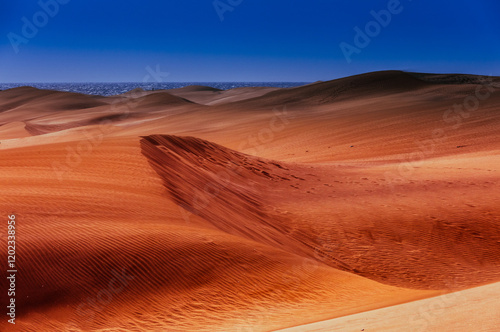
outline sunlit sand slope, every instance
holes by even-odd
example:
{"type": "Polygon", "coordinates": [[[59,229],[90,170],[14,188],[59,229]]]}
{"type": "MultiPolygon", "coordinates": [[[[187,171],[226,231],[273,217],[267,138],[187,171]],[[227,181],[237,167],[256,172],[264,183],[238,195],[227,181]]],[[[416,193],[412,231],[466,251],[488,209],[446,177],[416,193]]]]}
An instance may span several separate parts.
{"type": "MultiPolygon", "coordinates": [[[[500,214],[496,197],[500,197],[499,182],[495,165],[481,172],[464,169],[458,180],[454,174],[443,174],[438,178],[428,175],[427,164],[420,165],[424,169],[414,176],[410,184],[389,183],[385,178],[386,168],[366,168],[342,166],[314,166],[284,163],[245,155],[197,138],[168,136],[149,136],[142,140],[143,152],[161,177],[173,200],[190,212],[207,220],[223,231],[270,245],[307,257],[319,259],[331,266],[397,286],[437,289],[460,288],[498,280],[500,276],[500,214]],[[452,194],[459,192],[459,198],[452,194]]],[[[432,161],[432,167],[440,166],[440,161],[432,161]]]]}
{"type": "Polygon", "coordinates": [[[497,330],[499,320],[500,304],[497,299],[500,295],[500,283],[494,284],[443,295],[432,298],[395,306],[316,323],[280,330],[284,332],[316,332],[351,331],[413,331],[417,332],[438,331],[458,331],[463,332],[476,331],[489,332],[497,330]]]}
{"type": "MultiPolygon", "coordinates": [[[[267,331],[291,328],[301,331],[360,330],[489,330],[497,320],[498,284],[500,280],[500,79],[468,75],[438,75],[385,71],[287,89],[255,87],[223,91],[199,86],[157,91],[134,90],[122,95],[103,97],[22,87],[0,92],[0,216],[16,215],[17,236],[16,327],[0,320],[0,331],[267,331]]],[[[7,302],[7,292],[1,291],[0,302],[7,302]]],[[[0,289],[7,290],[7,278],[2,279],[0,289]]],[[[6,251],[0,253],[0,260],[7,262],[6,251]]],[[[0,246],[7,247],[3,231],[0,246]]]]}
{"type": "MultiPolygon", "coordinates": [[[[78,143],[46,144],[41,155],[39,147],[3,150],[0,162],[1,176],[1,211],[17,214],[18,230],[18,258],[17,303],[19,314],[16,327],[19,331],[96,330],[103,328],[119,328],[133,330],[217,330],[232,331],[247,327],[260,331],[340,316],[429,296],[435,293],[406,289],[385,285],[331,268],[319,262],[276,247],[223,232],[211,219],[189,214],[172,201],[170,194],[141,152],[139,138],[105,140],[89,154],[77,159],[63,171],[53,166],[67,163],[67,147],[78,143]]],[[[3,320],[2,329],[8,327],[3,320]]],[[[2,279],[0,286],[7,287],[2,279]]]]}

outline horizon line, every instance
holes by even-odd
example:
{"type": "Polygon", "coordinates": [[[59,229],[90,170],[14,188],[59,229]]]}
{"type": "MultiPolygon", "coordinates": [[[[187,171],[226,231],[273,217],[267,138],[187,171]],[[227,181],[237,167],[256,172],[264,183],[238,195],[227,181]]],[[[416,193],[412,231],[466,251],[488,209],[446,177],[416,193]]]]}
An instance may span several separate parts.
{"type": "Polygon", "coordinates": [[[410,74],[444,75],[462,75],[475,76],[496,77],[500,77],[499,74],[476,74],[464,72],[425,72],[409,71],[394,69],[388,69],[384,70],[380,70],[363,72],[361,73],[338,77],[326,80],[298,81],[290,81],[286,80],[280,81],[176,81],[154,82],[128,81],[72,81],[74,82],[66,81],[58,81],[52,82],[44,81],[4,82],[0,82],[0,84],[80,84],[84,83],[101,84],[133,83],[136,84],[157,84],[180,83],[309,83],[324,82],[372,73],[391,72],[400,72],[410,74]]]}

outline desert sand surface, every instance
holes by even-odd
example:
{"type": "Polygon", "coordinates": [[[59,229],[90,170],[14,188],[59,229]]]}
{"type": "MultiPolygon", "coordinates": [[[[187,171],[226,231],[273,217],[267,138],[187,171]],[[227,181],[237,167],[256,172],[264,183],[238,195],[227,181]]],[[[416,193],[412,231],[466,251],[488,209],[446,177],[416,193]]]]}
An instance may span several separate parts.
{"type": "Polygon", "coordinates": [[[319,332],[342,331],[474,331],[497,331],[500,308],[497,299],[500,295],[500,283],[446,294],[440,296],[367,312],[297,327],[279,330],[283,332],[297,332],[302,331],[319,332]]]}
{"type": "Polygon", "coordinates": [[[207,105],[213,105],[222,104],[230,102],[234,102],[262,96],[270,92],[280,90],[279,88],[267,87],[243,87],[224,90],[201,86],[190,86],[182,88],[168,90],[169,93],[175,96],[182,97],[197,103],[207,105]]]}
{"type": "MultiPolygon", "coordinates": [[[[388,71],[371,73],[287,89],[255,87],[224,90],[195,86],[172,90],[148,91],[137,89],[118,96],[104,97],[23,87],[0,92],[0,213],[5,217],[16,214],[18,275],[16,301],[18,315],[14,331],[222,331],[356,331],[417,330],[489,331],[500,322],[498,299],[500,274],[500,79],[466,75],[436,75],[388,71]]],[[[0,330],[13,330],[3,319],[0,330]]],[[[8,289],[6,279],[1,279],[0,289],[8,289]]],[[[7,261],[7,252],[2,252],[0,259],[7,261]]]]}

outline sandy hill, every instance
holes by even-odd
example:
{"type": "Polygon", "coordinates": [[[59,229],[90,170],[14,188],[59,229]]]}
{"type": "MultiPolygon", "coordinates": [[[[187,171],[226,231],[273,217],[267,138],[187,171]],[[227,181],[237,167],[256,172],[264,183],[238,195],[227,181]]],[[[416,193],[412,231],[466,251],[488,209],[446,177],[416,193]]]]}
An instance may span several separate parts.
{"type": "Polygon", "coordinates": [[[331,81],[315,83],[296,88],[282,89],[264,95],[255,99],[245,100],[233,106],[252,106],[256,105],[263,106],[281,104],[295,104],[310,105],[325,104],[349,99],[361,95],[365,97],[375,94],[391,94],[415,90],[426,86],[426,83],[418,79],[407,73],[399,71],[385,71],[363,74],[339,79],[331,81]]]}
{"type": "Polygon", "coordinates": [[[204,91],[215,92],[220,92],[225,90],[223,90],[206,86],[195,85],[192,85],[184,87],[180,88],[167,90],[170,91],[168,92],[173,94],[180,93],[185,93],[200,92],[204,91]]]}
{"type": "MultiPolygon", "coordinates": [[[[446,194],[462,187],[464,183],[478,181],[474,172],[463,171],[459,180],[450,175],[430,181],[426,177],[414,176],[411,188],[392,188],[384,179],[385,169],[368,170],[349,167],[314,167],[297,164],[290,164],[245,155],[197,138],[168,136],[148,136],[141,141],[143,153],[161,177],[176,203],[226,232],[270,245],[309,258],[323,257],[325,264],[386,283],[414,288],[429,288],[433,289],[462,288],[499,280],[500,270],[497,266],[500,255],[500,227],[495,210],[495,199],[477,199],[475,190],[465,193],[458,199],[446,194]],[[431,212],[456,206],[454,210],[448,211],[446,220],[440,220],[439,216],[426,216],[423,212],[408,216],[398,216],[398,210],[412,201],[417,201],[431,212]],[[468,223],[476,215],[476,210],[489,211],[493,217],[478,224],[468,223]],[[406,196],[387,206],[386,199],[399,190],[404,191],[406,196]],[[321,247],[329,241],[332,247],[338,246],[334,252],[321,247]],[[204,187],[213,188],[213,195],[204,192],[204,187]],[[376,212],[375,216],[365,217],[368,211],[376,212]],[[367,195],[378,199],[366,200],[367,195]],[[310,217],[315,221],[311,226],[310,217]],[[344,214],[343,218],[334,216],[344,214]]],[[[498,196],[500,192],[496,187],[499,183],[497,176],[484,174],[479,185],[498,196]]]]}
{"type": "Polygon", "coordinates": [[[247,99],[231,104],[231,107],[250,107],[254,108],[269,107],[282,104],[309,107],[316,105],[322,105],[353,100],[361,96],[365,98],[374,98],[403,93],[414,94],[420,91],[443,89],[448,90],[450,94],[456,91],[462,93],[470,93],[475,85],[480,85],[490,81],[498,86],[500,78],[490,78],[485,76],[454,74],[429,74],[411,73],[400,71],[381,71],[357,75],[325,82],[318,82],[295,88],[279,89],[254,98],[247,99]]]}
{"type": "Polygon", "coordinates": [[[492,81],[496,83],[500,82],[500,78],[496,77],[490,77],[482,75],[455,74],[440,74],[418,73],[408,73],[411,75],[423,81],[441,84],[484,84],[484,82],[492,81]]]}
{"type": "MultiPolygon", "coordinates": [[[[294,331],[367,330],[472,330],[490,330],[498,309],[498,287],[500,280],[500,167],[500,88],[495,77],[486,86],[479,76],[419,74],[391,71],[366,74],[289,89],[245,88],[222,91],[197,86],[169,91],[136,91],[108,98],[22,87],[0,92],[0,214],[15,214],[19,224],[17,255],[18,273],[16,301],[19,309],[15,331],[88,331],[111,330],[185,331],[269,331],[290,328],[294,331]]],[[[9,289],[5,278],[0,280],[0,289],[9,289]]],[[[13,330],[3,319],[0,330],[13,330]]],[[[8,246],[3,236],[0,245],[8,246]]],[[[0,256],[7,261],[6,250],[0,256]]]]}
{"type": "Polygon", "coordinates": [[[4,139],[11,139],[29,137],[30,133],[26,130],[26,124],[23,122],[11,122],[0,127],[0,136],[4,139]]]}
{"type": "Polygon", "coordinates": [[[81,110],[106,105],[106,103],[102,102],[99,97],[69,92],[62,92],[50,90],[43,90],[30,87],[21,87],[0,91],[0,106],[3,111],[11,110],[20,106],[27,108],[35,109],[39,111],[46,109],[50,109],[54,111],[81,110]]]}
{"type": "Polygon", "coordinates": [[[184,98],[179,97],[166,92],[161,91],[159,92],[151,93],[147,95],[137,98],[134,101],[137,105],[138,108],[158,106],[177,106],[181,105],[192,104],[193,102],[188,100],[184,98]]]}
{"type": "Polygon", "coordinates": [[[209,87],[199,86],[190,86],[182,88],[167,90],[171,94],[191,100],[194,102],[206,105],[215,105],[244,100],[261,96],[273,91],[280,90],[279,88],[265,87],[243,87],[226,90],[222,90],[209,87]]]}

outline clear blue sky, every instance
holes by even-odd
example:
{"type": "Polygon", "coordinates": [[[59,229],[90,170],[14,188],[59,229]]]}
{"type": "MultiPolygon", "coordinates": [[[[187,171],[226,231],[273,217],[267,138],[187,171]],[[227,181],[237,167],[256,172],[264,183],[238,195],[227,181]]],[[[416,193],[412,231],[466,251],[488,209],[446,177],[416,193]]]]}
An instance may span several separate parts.
{"type": "Polygon", "coordinates": [[[469,1],[401,0],[398,14],[391,14],[391,22],[377,32],[368,45],[351,54],[351,63],[347,62],[339,45],[344,42],[354,46],[355,26],[364,30],[367,23],[374,19],[369,12],[386,9],[390,1],[278,0],[220,0],[219,4],[229,4],[232,10],[223,12],[223,22],[214,7],[214,0],[155,0],[133,1],[62,0],[57,13],[52,17],[38,13],[43,10],[37,1],[2,1],[0,8],[0,82],[99,82],[142,81],[147,73],[146,68],[160,66],[161,70],[171,74],[164,81],[180,82],[195,81],[308,81],[327,80],[370,71],[389,69],[426,72],[452,72],[500,75],[500,4],[499,0],[469,1]],[[41,26],[35,36],[23,35],[23,16],[32,24],[35,16],[41,26]],[[24,38],[16,52],[10,41],[14,35],[24,38]]]}

